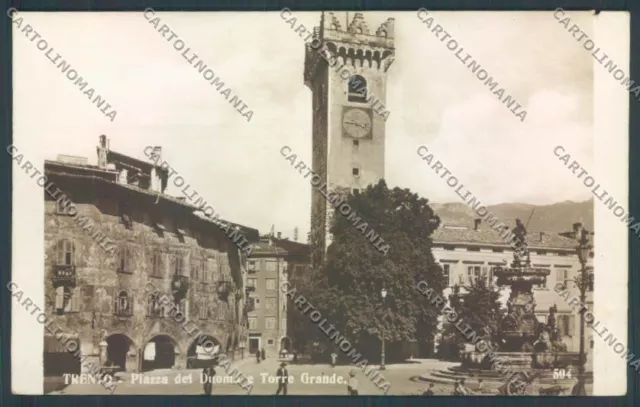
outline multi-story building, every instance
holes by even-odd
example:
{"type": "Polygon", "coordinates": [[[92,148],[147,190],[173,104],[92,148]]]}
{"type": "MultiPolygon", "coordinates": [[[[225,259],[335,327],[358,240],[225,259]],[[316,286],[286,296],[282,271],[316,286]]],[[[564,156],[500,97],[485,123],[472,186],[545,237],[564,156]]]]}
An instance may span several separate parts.
{"type": "MultiPolygon", "coordinates": [[[[307,46],[305,56],[304,83],[312,90],[312,146],[313,150],[312,169],[325,182],[330,193],[349,193],[376,183],[384,177],[386,119],[390,115],[385,105],[387,90],[387,72],[393,61],[395,53],[394,32],[394,19],[390,18],[372,33],[368,27],[362,13],[356,13],[344,28],[335,13],[322,13],[320,26],[314,29],[313,41],[307,46]],[[321,45],[316,48],[312,47],[313,43],[321,45]]],[[[318,188],[312,188],[311,228],[312,264],[322,263],[331,238],[329,231],[333,207],[327,204],[326,198],[318,188]]]]}
{"type": "Polygon", "coordinates": [[[295,284],[295,280],[289,281],[289,275],[298,271],[300,267],[308,266],[309,260],[308,245],[287,240],[282,238],[279,232],[276,237],[271,235],[265,236],[257,243],[252,246],[252,254],[247,263],[247,289],[249,293],[248,301],[250,302],[248,317],[249,325],[249,351],[255,353],[257,349],[264,349],[268,355],[279,355],[282,351],[292,352],[292,341],[287,331],[288,323],[288,301],[282,287],[287,287],[291,284],[295,284]]]}
{"type": "MultiPolygon", "coordinates": [[[[581,267],[576,250],[578,243],[575,236],[579,235],[582,228],[581,223],[575,223],[573,231],[566,233],[535,232],[529,230],[526,240],[529,250],[532,267],[546,269],[550,272],[545,284],[533,288],[536,316],[540,322],[546,323],[550,308],[555,305],[558,310],[556,316],[556,324],[569,351],[579,351],[579,315],[553,290],[558,282],[568,288],[572,294],[579,298],[579,291],[573,280],[581,273],[581,267]]],[[[440,263],[449,282],[444,294],[447,299],[452,292],[452,287],[456,286],[461,288],[461,292],[477,278],[484,275],[490,282],[495,283],[493,272],[495,267],[509,267],[513,259],[513,249],[498,233],[488,226],[483,226],[480,219],[476,219],[473,226],[442,226],[432,234],[434,258],[440,263]]],[[[593,306],[593,279],[592,252],[588,264],[590,278],[586,298],[586,303],[591,310],[593,306]]],[[[591,352],[593,345],[593,332],[586,330],[586,348],[591,352]]],[[[502,293],[501,300],[505,303],[509,295],[508,290],[502,293]]]]}
{"type": "MultiPolygon", "coordinates": [[[[184,367],[197,361],[202,351],[192,334],[194,326],[216,344],[220,351],[233,355],[242,335],[244,298],[242,253],[222,229],[235,227],[250,241],[258,241],[257,230],[206,216],[184,199],[172,197],[164,193],[169,178],[167,172],[152,162],[136,159],[110,150],[105,136],[101,136],[98,148],[98,165],[89,165],[86,158],[62,156],[56,161],[45,161],[45,175],[67,198],[54,198],[45,192],[45,279],[46,311],[50,318],[79,344],[81,357],[99,365],[112,364],[130,372],[158,368],[184,367]],[[162,304],[163,294],[169,297],[193,328],[185,329],[162,304]],[[78,212],[68,210],[68,200],[75,204],[78,212]]],[[[54,337],[45,335],[45,374],[75,373],[80,367],[79,361],[67,352],[61,352],[54,337]]]]}

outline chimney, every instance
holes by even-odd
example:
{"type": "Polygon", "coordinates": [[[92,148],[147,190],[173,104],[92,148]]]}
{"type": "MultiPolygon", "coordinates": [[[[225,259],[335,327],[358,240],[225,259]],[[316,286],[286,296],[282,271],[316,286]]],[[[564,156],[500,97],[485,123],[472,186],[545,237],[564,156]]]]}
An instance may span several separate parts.
{"type": "Polygon", "coordinates": [[[100,135],[99,140],[99,144],[97,148],[98,160],[98,167],[102,169],[106,169],[107,165],[107,156],[108,148],[106,135],[100,135]]]}
{"type": "Polygon", "coordinates": [[[474,230],[478,230],[481,223],[481,218],[478,218],[474,219],[474,230]]]}
{"type": "Polygon", "coordinates": [[[582,235],[582,230],[583,226],[582,223],[578,222],[573,224],[573,231],[576,239],[580,239],[582,235]]]}
{"type": "Polygon", "coordinates": [[[162,161],[161,157],[162,155],[162,146],[154,146],[151,153],[149,157],[149,161],[153,166],[150,173],[150,189],[154,192],[163,192],[162,187],[162,183],[161,172],[155,167],[161,165],[162,161]]]}
{"type": "Polygon", "coordinates": [[[277,238],[280,239],[281,239],[281,232],[277,232],[277,238]]]}

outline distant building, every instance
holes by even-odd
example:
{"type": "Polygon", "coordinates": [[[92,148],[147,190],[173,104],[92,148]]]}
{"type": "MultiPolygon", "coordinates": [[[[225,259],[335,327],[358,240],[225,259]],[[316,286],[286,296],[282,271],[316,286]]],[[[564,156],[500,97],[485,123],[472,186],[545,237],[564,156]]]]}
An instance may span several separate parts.
{"type": "MultiPolygon", "coordinates": [[[[550,306],[557,305],[556,324],[569,350],[577,352],[579,348],[579,331],[580,317],[554,290],[555,283],[564,283],[579,299],[579,291],[573,281],[580,272],[581,267],[576,250],[578,244],[575,236],[582,228],[581,223],[576,223],[573,231],[566,233],[556,233],[536,231],[528,231],[526,239],[530,253],[531,267],[547,269],[551,272],[544,286],[534,287],[535,313],[540,322],[546,323],[550,306]]],[[[508,267],[513,259],[513,250],[499,234],[488,226],[483,226],[479,218],[472,226],[441,226],[432,235],[434,257],[440,264],[448,281],[448,287],[444,293],[447,299],[452,292],[452,286],[461,287],[462,291],[475,279],[484,274],[492,283],[496,283],[493,273],[496,266],[508,267]]],[[[591,258],[587,265],[590,271],[590,283],[586,298],[586,304],[593,308],[593,268],[591,258]]],[[[591,353],[593,346],[593,332],[585,329],[586,341],[586,349],[591,353]]],[[[501,299],[505,302],[508,298],[508,292],[504,292],[501,299]]]]}
{"type": "MultiPolygon", "coordinates": [[[[86,159],[61,156],[58,161],[45,161],[45,175],[54,186],[49,191],[62,190],[54,198],[45,192],[45,280],[46,314],[81,348],[80,356],[97,365],[114,364],[127,371],[138,371],[156,368],[183,368],[198,362],[203,352],[193,335],[172,317],[169,307],[161,305],[165,294],[189,322],[216,344],[217,350],[233,356],[238,344],[246,333],[243,320],[244,292],[243,254],[224,232],[220,221],[204,215],[183,199],[169,196],[164,193],[168,180],[168,172],[151,162],[139,160],[110,150],[106,137],[101,135],[98,147],[98,165],[89,165],[86,159]],[[68,209],[70,201],[75,205],[78,214],[68,209]]],[[[45,376],[81,371],[79,360],[64,350],[53,336],[45,335],[44,364],[45,376]]],[[[225,227],[237,228],[250,241],[258,241],[258,230],[226,222],[225,227]]]]}
{"type": "Polygon", "coordinates": [[[252,255],[247,262],[247,284],[249,308],[248,316],[249,338],[249,351],[254,354],[257,349],[265,349],[267,355],[278,355],[284,350],[292,352],[292,340],[288,333],[288,312],[290,308],[285,293],[280,287],[295,286],[295,279],[290,280],[290,275],[296,273],[300,267],[309,267],[309,246],[304,244],[280,238],[282,234],[278,232],[277,236],[268,235],[261,238],[260,242],[253,245],[252,255]]]}

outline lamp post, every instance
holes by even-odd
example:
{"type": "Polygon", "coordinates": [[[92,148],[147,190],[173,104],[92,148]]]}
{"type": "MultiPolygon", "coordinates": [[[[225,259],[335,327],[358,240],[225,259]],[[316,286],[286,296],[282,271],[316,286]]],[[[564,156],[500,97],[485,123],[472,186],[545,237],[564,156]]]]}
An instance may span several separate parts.
{"type": "Polygon", "coordinates": [[[382,300],[383,318],[382,325],[381,346],[381,361],[380,370],[386,370],[385,363],[385,336],[384,315],[384,307],[385,303],[384,303],[387,293],[386,289],[382,287],[381,294],[382,300]]]}
{"type": "MultiPolygon", "coordinates": [[[[581,234],[578,238],[578,243],[577,252],[581,267],[578,287],[580,292],[580,303],[584,305],[586,298],[586,291],[589,281],[589,277],[587,271],[587,264],[591,248],[589,241],[589,234],[586,230],[582,229],[581,234]]],[[[573,393],[578,396],[586,396],[586,392],[584,379],[586,358],[585,349],[585,323],[584,312],[580,312],[580,334],[579,355],[578,380],[577,387],[573,393]]]]}

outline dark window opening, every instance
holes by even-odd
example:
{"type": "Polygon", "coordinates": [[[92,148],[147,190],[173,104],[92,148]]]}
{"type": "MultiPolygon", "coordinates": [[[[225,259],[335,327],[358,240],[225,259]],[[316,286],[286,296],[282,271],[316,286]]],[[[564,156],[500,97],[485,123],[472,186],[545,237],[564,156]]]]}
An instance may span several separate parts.
{"type": "Polygon", "coordinates": [[[119,212],[121,223],[123,223],[127,229],[132,227],[133,220],[132,219],[131,212],[127,203],[123,201],[121,201],[118,205],[119,212]]]}
{"type": "Polygon", "coordinates": [[[358,75],[354,75],[349,78],[348,83],[348,101],[350,102],[365,103],[367,98],[367,83],[363,76],[358,75]]]}
{"type": "Polygon", "coordinates": [[[355,176],[359,176],[360,175],[359,172],[359,168],[353,168],[352,170],[352,174],[355,176]]]}
{"type": "Polygon", "coordinates": [[[353,140],[353,145],[355,146],[359,146],[359,140],[353,140]]]}

